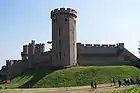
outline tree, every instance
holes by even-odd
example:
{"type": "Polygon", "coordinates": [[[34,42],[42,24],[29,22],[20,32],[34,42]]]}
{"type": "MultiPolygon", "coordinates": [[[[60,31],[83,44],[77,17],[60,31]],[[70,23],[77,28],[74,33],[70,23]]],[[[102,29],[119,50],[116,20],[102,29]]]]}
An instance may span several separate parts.
{"type": "Polygon", "coordinates": [[[140,55],[140,40],[139,42],[139,46],[138,51],[140,55]]]}
{"type": "Polygon", "coordinates": [[[6,66],[2,66],[1,71],[4,72],[6,71],[6,66]]]}

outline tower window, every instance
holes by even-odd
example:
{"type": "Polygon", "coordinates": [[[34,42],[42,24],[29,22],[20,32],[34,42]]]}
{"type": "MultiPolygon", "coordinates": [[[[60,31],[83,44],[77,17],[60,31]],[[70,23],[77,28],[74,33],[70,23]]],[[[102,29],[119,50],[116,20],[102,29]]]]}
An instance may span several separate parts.
{"type": "Polygon", "coordinates": [[[59,45],[61,45],[61,40],[59,40],[59,45]]]}
{"type": "Polygon", "coordinates": [[[61,60],[61,52],[59,52],[59,57],[61,60]]]}
{"type": "Polygon", "coordinates": [[[66,17],[65,19],[66,23],[68,19],[66,17]]]}
{"type": "Polygon", "coordinates": [[[61,51],[61,40],[59,40],[59,51],[61,51]]]}

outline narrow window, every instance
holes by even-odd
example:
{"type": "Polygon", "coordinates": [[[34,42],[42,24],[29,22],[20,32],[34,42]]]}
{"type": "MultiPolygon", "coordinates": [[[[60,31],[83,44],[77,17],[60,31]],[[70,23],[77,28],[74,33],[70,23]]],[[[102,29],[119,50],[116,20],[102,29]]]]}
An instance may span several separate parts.
{"type": "Polygon", "coordinates": [[[59,57],[61,60],[61,52],[59,52],[59,57]]]}
{"type": "Polygon", "coordinates": [[[61,40],[59,40],[59,51],[61,51],[61,40]]]}
{"type": "Polygon", "coordinates": [[[61,40],[59,40],[59,45],[61,45],[61,40]]]}
{"type": "Polygon", "coordinates": [[[65,19],[66,23],[68,19],[66,17],[65,19]]]}

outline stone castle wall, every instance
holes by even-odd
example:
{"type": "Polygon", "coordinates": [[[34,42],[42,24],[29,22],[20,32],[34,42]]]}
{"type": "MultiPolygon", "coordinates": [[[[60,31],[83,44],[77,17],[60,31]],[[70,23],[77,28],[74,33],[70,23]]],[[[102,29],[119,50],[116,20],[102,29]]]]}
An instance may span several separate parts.
{"type": "Polygon", "coordinates": [[[51,65],[52,59],[51,54],[52,56],[51,51],[47,51],[49,52],[46,52],[34,55],[33,58],[33,62],[32,66],[35,67],[39,67],[37,66],[41,67],[45,67],[46,68],[51,67],[51,65]]]}
{"type": "MultiPolygon", "coordinates": [[[[90,65],[97,66],[120,65],[140,65],[138,62],[138,58],[130,52],[125,48],[123,43],[115,44],[117,45],[113,45],[101,44],[103,45],[95,44],[85,44],[77,43],[77,55],[78,57],[77,64],[83,66],[92,66],[90,65]]],[[[34,54],[33,57],[32,68],[38,68],[36,67],[45,68],[52,68],[52,52],[50,49],[50,51],[37,54],[34,54]]],[[[14,75],[16,75],[25,71],[29,68],[29,61],[27,60],[7,60],[6,63],[6,65],[8,69],[9,74],[14,75]]]]}
{"type": "Polygon", "coordinates": [[[17,75],[27,70],[28,68],[28,61],[18,60],[7,60],[6,63],[7,70],[9,75],[11,76],[9,77],[17,75]]]}
{"type": "Polygon", "coordinates": [[[117,45],[113,44],[109,44],[111,45],[105,44],[100,45],[102,44],[85,44],[77,43],[78,53],[80,54],[84,54],[82,53],[87,54],[85,53],[90,54],[115,54],[116,53],[118,49],[124,48],[124,44],[123,43],[115,44],[117,45]]]}
{"type": "MultiPolygon", "coordinates": [[[[18,74],[22,73],[29,69],[29,60],[6,60],[6,65],[8,73],[9,74],[13,76],[17,75],[18,74]]],[[[47,51],[49,52],[40,53],[42,54],[37,54],[33,56],[33,60],[31,61],[33,61],[31,65],[32,65],[32,68],[38,68],[36,67],[46,68],[50,68],[51,66],[51,51],[47,51]]]]}
{"type": "Polygon", "coordinates": [[[32,40],[31,44],[30,42],[29,45],[23,45],[23,52],[21,52],[22,60],[6,60],[6,64],[7,70],[10,75],[16,75],[25,71],[30,68],[38,67],[42,67],[46,68],[51,67],[51,50],[49,51],[44,52],[45,49],[44,44],[35,44],[35,41],[32,40]]]}
{"type": "Polygon", "coordinates": [[[100,66],[111,65],[135,65],[136,62],[138,62],[138,58],[126,49],[125,50],[124,45],[123,43],[119,43],[115,45],[116,44],[111,45],[105,44],[99,45],[101,44],[85,44],[77,43],[77,47],[78,59],[78,65],[96,65],[100,66]]]}

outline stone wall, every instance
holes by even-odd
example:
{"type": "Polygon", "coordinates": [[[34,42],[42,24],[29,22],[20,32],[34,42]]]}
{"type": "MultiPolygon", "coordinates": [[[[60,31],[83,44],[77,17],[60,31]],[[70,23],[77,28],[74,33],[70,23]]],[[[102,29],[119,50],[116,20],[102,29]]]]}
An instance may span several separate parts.
{"type": "MultiPolygon", "coordinates": [[[[8,74],[12,75],[9,77],[14,76],[19,74],[23,72],[24,72],[29,69],[29,60],[6,60],[6,65],[8,74]]],[[[51,51],[47,51],[49,52],[39,53],[41,54],[35,54],[33,57],[32,68],[38,67],[49,68],[51,67],[51,51]]]]}
{"type": "Polygon", "coordinates": [[[123,43],[113,44],[115,45],[101,44],[103,45],[97,44],[87,44],[77,43],[78,61],[78,65],[90,65],[101,66],[116,65],[134,65],[138,62],[138,58],[126,49],[125,50],[124,45],[123,43]]]}
{"type": "Polygon", "coordinates": [[[45,68],[51,67],[52,56],[51,55],[51,51],[48,51],[46,52],[34,55],[33,57],[33,61],[32,64],[33,62],[32,66],[35,67],[39,66],[40,67],[47,67],[45,68]],[[46,63],[45,64],[45,62],[46,62],[46,63]]]}
{"type": "MultiPolygon", "coordinates": [[[[93,44],[95,45],[89,44],[87,44],[77,43],[77,55],[78,57],[77,64],[81,66],[92,66],[90,65],[99,66],[117,65],[133,65],[135,66],[140,65],[139,61],[138,61],[139,59],[129,51],[125,48],[123,43],[121,43],[113,45],[101,44],[103,45],[97,44],[93,44]]],[[[52,63],[52,50],[46,52],[35,54],[34,53],[33,58],[32,67],[35,68],[44,68],[49,69],[53,68],[52,63]]],[[[6,63],[6,65],[8,69],[9,74],[13,76],[21,73],[29,69],[29,61],[27,60],[7,60],[6,63]]]]}
{"type": "Polygon", "coordinates": [[[13,76],[14,76],[23,72],[27,70],[28,68],[28,61],[18,60],[7,60],[6,63],[7,71],[9,75],[10,73],[10,77],[13,76]]]}
{"type": "Polygon", "coordinates": [[[87,44],[77,43],[77,47],[78,49],[77,50],[79,54],[114,54],[118,51],[117,50],[122,48],[123,49],[124,48],[124,44],[123,43],[115,44],[117,45],[113,44],[109,44],[111,45],[105,44],[101,44],[103,45],[97,44],[87,44]]]}
{"type": "Polygon", "coordinates": [[[97,66],[101,66],[116,65],[130,65],[133,64],[129,61],[124,61],[124,57],[123,56],[109,55],[108,56],[106,55],[102,56],[104,55],[97,55],[99,56],[93,55],[79,55],[78,58],[78,65],[82,65],[80,66],[86,65],[90,65],[88,66],[92,65],[97,66]]]}

